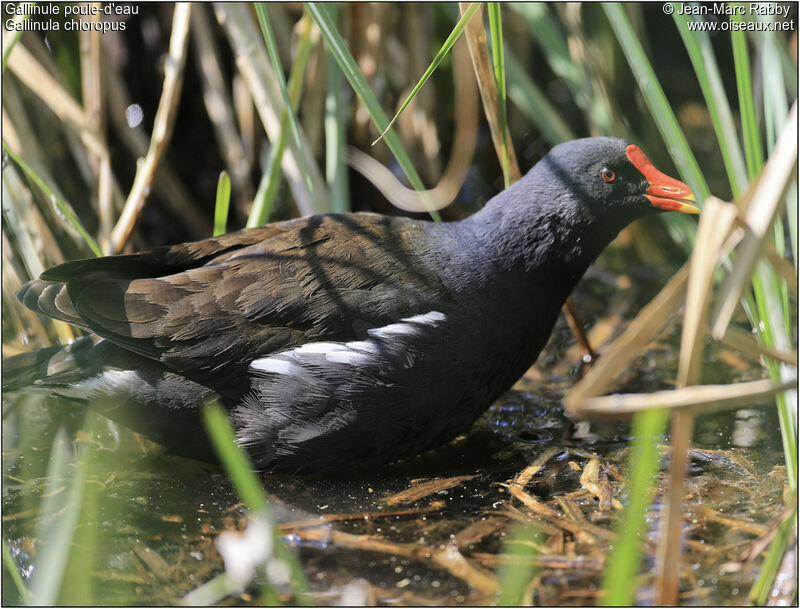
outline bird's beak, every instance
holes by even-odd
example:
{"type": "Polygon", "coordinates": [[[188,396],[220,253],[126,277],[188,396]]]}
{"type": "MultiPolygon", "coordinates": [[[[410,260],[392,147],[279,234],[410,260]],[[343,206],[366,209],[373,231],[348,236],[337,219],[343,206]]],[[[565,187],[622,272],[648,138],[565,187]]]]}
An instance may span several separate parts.
{"type": "Polygon", "coordinates": [[[695,205],[696,199],[691,190],[686,184],[659,171],[639,147],[635,145],[629,145],[626,149],[626,155],[629,160],[644,176],[649,184],[645,195],[651,202],[653,206],[661,210],[670,211],[675,211],[692,214],[699,214],[701,210],[695,205]]]}

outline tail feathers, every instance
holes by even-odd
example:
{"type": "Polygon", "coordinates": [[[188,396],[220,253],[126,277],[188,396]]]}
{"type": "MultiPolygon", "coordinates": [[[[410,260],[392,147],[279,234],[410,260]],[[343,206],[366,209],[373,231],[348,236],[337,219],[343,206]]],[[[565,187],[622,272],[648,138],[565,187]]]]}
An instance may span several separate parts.
{"type": "Polygon", "coordinates": [[[89,329],[76,310],[73,304],[66,284],[59,281],[51,281],[39,279],[35,279],[24,285],[16,294],[18,300],[28,308],[35,312],[64,321],[82,328],[89,329]]]}
{"type": "Polygon", "coordinates": [[[98,362],[91,357],[92,352],[101,339],[94,336],[88,336],[79,339],[66,346],[56,346],[17,355],[3,361],[2,372],[2,390],[6,392],[29,388],[51,389],[55,387],[79,382],[96,374],[99,367],[98,362]]]}
{"type": "Polygon", "coordinates": [[[37,351],[24,353],[4,360],[2,367],[2,392],[16,391],[30,386],[43,377],[47,376],[47,364],[52,356],[61,350],[61,347],[53,347],[37,351]]]}
{"type": "Polygon", "coordinates": [[[18,355],[4,360],[2,370],[2,391],[43,392],[87,404],[100,413],[165,446],[172,452],[207,460],[213,458],[214,453],[207,441],[198,410],[205,403],[212,400],[223,400],[221,396],[206,387],[171,372],[162,364],[127,351],[95,336],[86,336],[66,346],[57,346],[18,355]]]}

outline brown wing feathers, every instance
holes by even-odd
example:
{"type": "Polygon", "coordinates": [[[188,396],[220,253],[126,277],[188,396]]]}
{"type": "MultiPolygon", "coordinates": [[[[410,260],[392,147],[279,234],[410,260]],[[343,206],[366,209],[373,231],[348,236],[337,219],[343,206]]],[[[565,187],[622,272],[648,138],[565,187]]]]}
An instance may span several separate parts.
{"type": "Polygon", "coordinates": [[[391,227],[383,217],[364,215],[357,229],[339,217],[311,217],[136,254],[70,262],[52,269],[20,289],[19,298],[30,309],[80,326],[134,352],[162,362],[174,370],[229,394],[244,390],[241,379],[252,359],[313,340],[353,340],[368,326],[388,323],[409,315],[430,310],[429,304],[442,287],[436,278],[417,276],[406,231],[391,227]],[[385,255],[390,245],[394,255],[385,255]]]}

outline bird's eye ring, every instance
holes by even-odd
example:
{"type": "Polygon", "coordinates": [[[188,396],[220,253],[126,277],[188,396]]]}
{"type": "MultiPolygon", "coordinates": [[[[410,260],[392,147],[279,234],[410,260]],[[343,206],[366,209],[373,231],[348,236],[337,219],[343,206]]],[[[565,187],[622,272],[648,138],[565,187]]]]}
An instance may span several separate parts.
{"type": "Polygon", "coordinates": [[[603,168],[600,173],[600,177],[606,182],[613,182],[616,178],[615,172],[607,168],[603,168]]]}

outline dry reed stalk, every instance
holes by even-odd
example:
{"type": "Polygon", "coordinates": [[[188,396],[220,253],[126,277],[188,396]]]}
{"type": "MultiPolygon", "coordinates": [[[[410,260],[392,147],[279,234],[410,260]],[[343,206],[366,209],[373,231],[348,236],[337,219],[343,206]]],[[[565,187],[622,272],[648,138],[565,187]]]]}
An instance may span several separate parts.
{"type": "MultiPolygon", "coordinates": [[[[280,126],[284,103],[268,58],[263,39],[254,24],[252,16],[245,5],[220,3],[215,6],[216,17],[225,31],[236,58],[236,65],[246,85],[270,142],[277,142],[280,136],[280,126]]],[[[281,166],[301,215],[327,211],[329,207],[324,180],[315,159],[308,155],[309,146],[304,146],[307,154],[304,159],[314,191],[314,198],[310,193],[303,173],[300,152],[293,138],[289,138],[281,162],[281,166]]],[[[306,139],[299,125],[301,138],[306,139]]]]}
{"type": "MultiPolygon", "coordinates": [[[[542,517],[548,522],[572,534],[576,540],[582,543],[592,545],[597,541],[588,529],[570,519],[559,514],[554,510],[523,490],[520,486],[512,482],[506,485],[511,495],[522,503],[529,510],[538,516],[542,517]]],[[[603,536],[611,532],[597,527],[595,528],[603,531],[603,536]]]]}
{"type": "Polygon", "coordinates": [[[794,386],[796,379],[792,379],[779,383],[774,383],[767,379],[746,382],[716,385],[702,385],[677,389],[638,394],[620,394],[582,399],[578,412],[583,416],[615,418],[657,408],[692,409],[698,412],[711,412],[716,410],[733,408],[769,398],[794,386]]]}
{"type": "Polygon", "coordinates": [[[743,292],[749,283],[756,263],[763,252],[775,219],[783,201],[783,194],[796,169],[797,157],[797,102],[791,108],[789,117],[758,180],[741,203],[744,208],[742,220],[748,229],[737,251],[737,256],[732,269],[719,292],[717,304],[711,317],[712,336],[718,339],[724,336],[730,321],[743,292]]]}
{"type": "Polygon", "coordinates": [[[401,209],[414,212],[425,212],[432,209],[439,210],[451,204],[458,194],[470,169],[477,139],[478,127],[478,114],[477,91],[471,74],[469,57],[462,43],[457,42],[453,48],[453,73],[456,91],[455,135],[450,159],[440,181],[434,188],[420,192],[409,188],[402,184],[388,168],[370,156],[353,147],[348,151],[348,163],[372,183],[392,204],[401,209]]]}
{"type": "Polygon", "coordinates": [[[361,512],[353,514],[321,514],[315,517],[300,521],[297,521],[276,525],[276,529],[282,531],[316,527],[333,522],[373,520],[383,518],[395,518],[407,516],[418,516],[440,511],[438,507],[427,506],[427,507],[399,510],[391,510],[367,512],[361,512]]]}
{"type": "Polygon", "coordinates": [[[198,59],[197,65],[201,80],[205,106],[214,129],[219,148],[225,161],[240,203],[251,202],[254,194],[253,186],[249,178],[251,166],[245,155],[242,140],[236,127],[236,121],[232,110],[233,106],[226,88],[220,64],[218,50],[214,42],[210,23],[205,7],[198,6],[192,13],[191,24],[196,55],[198,59]]]}
{"type": "Polygon", "coordinates": [[[175,4],[169,50],[164,66],[164,84],[155,117],[153,129],[147,154],[137,169],[133,184],[122,212],[111,234],[111,250],[116,253],[120,252],[128,239],[150,191],[156,169],[169,141],[173,128],[182,82],[186,56],[191,8],[191,3],[180,2],[175,4]]]}
{"type": "MultiPolygon", "coordinates": [[[[62,263],[65,259],[61,247],[53,234],[52,226],[64,227],[64,233],[80,247],[82,243],[81,237],[70,224],[59,221],[52,204],[40,206],[40,200],[21,182],[16,170],[9,167],[4,170],[4,185],[8,190],[6,199],[4,196],[4,208],[10,211],[4,219],[8,224],[13,225],[15,216],[19,218],[19,225],[13,227],[18,240],[23,240],[35,246],[25,247],[22,256],[30,278],[37,276],[43,271],[46,265],[62,263]]],[[[32,133],[32,127],[27,119],[26,110],[18,91],[13,86],[6,86],[3,91],[3,140],[15,152],[25,159],[45,183],[49,184],[58,197],[65,200],[49,172],[47,161],[36,139],[31,137],[19,138],[18,133],[32,133]]]]}
{"type": "MultiPolygon", "coordinates": [[[[683,300],[683,289],[688,277],[688,265],[684,265],[673,276],[656,297],[651,300],[628,325],[624,331],[606,350],[589,371],[564,398],[564,403],[567,413],[572,416],[580,416],[592,409],[587,400],[601,394],[609,388],[616,377],[629,366],[632,361],[642,353],[649,342],[660,333],[671,320],[683,300]]],[[[599,397],[592,401],[593,405],[599,397]]]]}
{"type": "MultiPolygon", "coordinates": [[[[212,227],[210,220],[199,211],[200,207],[166,160],[162,159],[154,179],[153,190],[159,193],[170,213],[179,218],[192,237],[198,239],[211,235],[212,227]]],[[[120,140],[134,158],[142,157],[147,154],[149,139],[141,127],[130,128],[124,113],[131,104],[131,99],[121,75],[106,62],[104,66],[104,76],[108,95],[109,113],[111,124],[120,140]]]]}
{"type": "Polygon", "coordinates": [[[437,492],[455,487],[467,481],[476,478],[477,474],[473,475],[466,475],[447,478],[438,478],[413,485],[409,488],[382,498],[379,500],[383,503],[390,506],[417,501],[437,492]]]}
{"type": "Polygon", "coordinates": [[[524,489],[530,481],[534,475],[544,467],[548,461],[558,453],[560,449],[556,447],[549,447],[542,452],[534,461],[534,462],[517,474],[517,475],[513,481],[513,483],[524,489]]]}
{"type": "MultiPolygon", "coordinates": [[[[723,247],[733,229],[737,210],[735,206],[712,197],[705,201],[704,212],[700,218],[694,249],[691,256],[679,362],[677,385],[679,389],[696,385],[700,383],[707,311],[711,299],[714,273],[723,247]]],[[[672,414],[672,437],[673,447],[670,463],[670,483],[665,501],[667,509],[664,516],[657,554],[659,565],[656,581],[656,601],[662,605],[676,604],[678,600],[681,548],[681,527],[683,512],[684,481],[688,464],[688,456],[694,425],[694,414],[689,411],[679,411],[672,414]]]]}
{"type": "Polygon", "coordinates": [[[24,84],[52,110],[60,120],[73,129],[90,152],[98,155],[102,154],[105,148],[103,142],[99,140],[87,120],[82,108],[58,81],[49,74],[44,68],[23,45],[17,45],[9,58],[7,66],[20,80],[24,84]]]}
{"type": "Polygon", "coordinates": [[[232,91],[234,111],[243,148],[243,153],[246,161],[251,167],[255,163],[256,137],[256,122],[255,117],[254,104],[242,76],[238,72],[232,76],[232,91]]]}
{"type": "MultiPolygon", "coordinates": [[[[101,33],[95,29],[87,32],[82,31],[79,35],[82,96],[84,110],[88,125],[105,145],[104,112],[104,89],[102,85],[102,62],[101,33]]],[[[97,189],[96,211],[98,219],[98,244],[105,253],[110,253],[110,236],[113,226],[112,175],[109,155],[107,151],[101,155],[88,153],[89,164],[94,181],[93,187],[97,189]]],[[[100,13],[89,15],[90,22],[96,23],[100,21],[100,13]]],[[[100,3],[92,3],[96,8],[100,3]]]]}
{"type": "MultiPolygon", "coordinates": [[[[494,145],[498,158],[502,158],[503,147],[502,142],[505,136],[508,153],[508,163],[511,183],[518,181],[522,177],[510,133],[502,134],[499,120],[500,114],[498,100],[497,86],[489,55],[481,8],[471,20],[464,31],[467,41],[484,108],[486,118],[489,125],[494,145]]],[[[469,3],[459,2],[462,16],[467,10],[469,3]]]]}
{"type": "Polygon", "coordinates": [[[722,337],[721,341],[729,346],[750,356],[757,360],[763,357],[769,358],[784,362],[796,367],[798,363],[797,353],[787,352],[769,348],[758,343],[752,333],[737,326],[730,325],[727,330],[726,334],[722,337]]]}
{"type": "Polygon", "coordinates": [[[394,555],[432,562],[466,583],[474,589],[487,596],[499,593],[499,585],[494,576],[473,565],[457,550],[449,545],[439,549],[417,544],[391,542],[374,536],[349,534],[338,530],[317,529],[292,531],[293,536],[304,541],[329,543],[336,546],[394,555]]]}

